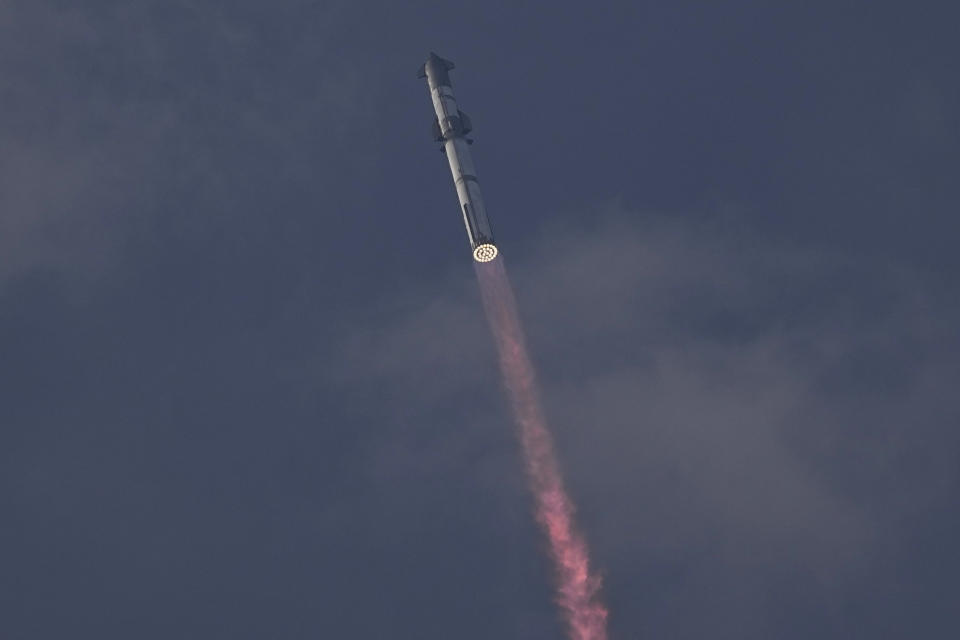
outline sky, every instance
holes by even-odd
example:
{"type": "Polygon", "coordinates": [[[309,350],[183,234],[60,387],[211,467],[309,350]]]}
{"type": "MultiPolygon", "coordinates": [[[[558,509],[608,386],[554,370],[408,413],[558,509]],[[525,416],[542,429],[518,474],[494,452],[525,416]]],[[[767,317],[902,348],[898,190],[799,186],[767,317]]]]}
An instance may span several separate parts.
{"type": "Polygon", "coordinates": [[[960,496],[960,319],[957,176],[960,171],[960,59],[955,8],[948,2],[498,2],[242,0],[3,0],[0,17],[0,637],[12,640],[59,638],[520,638],[562,638],[543,541],[537,528],[446,162],[431,137],[432,104],[417,70],[431,50],[454,61],[453,88],[475,127],[473,152],[493,228],[515,284],[559,457],[610,606],[611,639],[952,637],[958,633],[960,496]]]}

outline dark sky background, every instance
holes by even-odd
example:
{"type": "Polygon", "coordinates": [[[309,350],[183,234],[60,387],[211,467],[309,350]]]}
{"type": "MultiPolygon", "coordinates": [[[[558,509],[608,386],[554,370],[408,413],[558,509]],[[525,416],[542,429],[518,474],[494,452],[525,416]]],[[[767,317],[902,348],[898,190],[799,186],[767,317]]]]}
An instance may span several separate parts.
{"type": "Polygon", "coordinates": [[[457,62],[453,84],[475,127],[475,156],[494,229],[515,281],[564,469],[606,590],[613,640],[660,638],[949,638],[959,634],[960,320],[957,177],[960,172],[960,56],[956,8],[949,2],[384,2],[208,0],[3,0],[0,4],[0,638],[555,639],[563,636],[552,602],[550,568],[535,526],[446,161],[430,138],[431,103],[417,69],[431,49],[457,62]]]}

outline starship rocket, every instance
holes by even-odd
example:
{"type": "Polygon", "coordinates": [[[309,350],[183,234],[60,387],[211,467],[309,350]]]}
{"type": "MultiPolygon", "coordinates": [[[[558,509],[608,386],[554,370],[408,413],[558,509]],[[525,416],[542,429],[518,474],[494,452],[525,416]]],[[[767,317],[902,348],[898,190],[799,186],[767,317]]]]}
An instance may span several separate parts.
{"type": "Polygon", "coordinates": [[[448,71],[454,68],[454,64],[431,52],[429,58],[420,70],[418,77],[427,79],[436,116],[433,125],[434,140],[443,143],[443,150],[447,157],[462,210],[473,257],[477,262],[488,262],[496,258],[498,252],[487,216],[469,148],[473,141],[465,136],[473,129],[470,120],[459,108],[454,95],[448,71]]]}

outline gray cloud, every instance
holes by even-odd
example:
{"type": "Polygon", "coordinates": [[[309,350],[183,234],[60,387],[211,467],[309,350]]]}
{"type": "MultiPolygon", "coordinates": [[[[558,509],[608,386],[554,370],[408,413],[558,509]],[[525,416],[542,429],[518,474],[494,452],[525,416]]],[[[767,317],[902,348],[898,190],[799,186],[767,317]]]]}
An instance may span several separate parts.
{"type": "Polygon", "coordinates": [[[40,269],[79,279],[104,275],[107,264],[115,267],[138,237],[153,242],[161,232],[199,236],[199,230],[241,223],[237,202],[249,197],[251,175],[264,172],[259,163],[274,158],[273,171],[293,186],[324,180],[325,166],[332,158],[311,165],[311,152],[344,149],[365,109],[353,99],[361,90],[350,62],[328,57],[313,43],[336,27],[327,17],[339,9],[335,2],[321,11],[308,3],[292,4],[252,22],[243,8],[204,3],[140,0],[126,3],[93,2],[81,8],[40,2],[9,2],[0,7],[0,88],[2,92],[0,150],[0,280],[40,269]],[[281,83],[276,70],[309,73],[309,82],[281,83]],[[259,47],[266,37],[279,40],[268,56],[259,47]],[[294,150],[306,141],[315,145],[294,150]]]}
{"type": "Polygon", "coordinates": [[[153,117],[126,102],[112,103],[108,96],[85,85],[80,61],[83,51],[96,46],[98,36],[95,22],[75,11],[59,10],[43,3],[14,3],[5,3],[0,13],[4,55],[0,70],[4,91],[2,114],[5,124],[0,133],[0,206],[4,212],[0,220],[0,279],[33,268],[73,269],[101,264],[104,254],[112,248],[112,228],[125,223],[123,211],[133,179],[142,174],[148,153],[144,147],[154,130],[153,117]]]}
{"type": "MultiPolygon", "coordinates": [[[[879,565],[910,552],[902,543],[920,514],[947,507],[957,487],[955,420],[958,408],[949,390],[959,382],[953,362],[956,308],[917,272],[855,256],[776,246],[755,235],[672,224],[664,218],[612,210],[588,228],[556,228],[546,234],[536,251],[510,262],[561,454],[598,560],[606,569],[616,629],[672,629],[678,638],[701,634],[719,626],[752,635],[795,636],[778,626],[783,610],[819,609],[819,624],[833,619],[835,603],[869,599],[879,565]],[[648,580],[660,586],[645,603],[626,596],[648,580]]],[[[375,452],[372,465],[402,477],[435,460],[445,460],[443,472],[487,477],[483,470],[495,469],[502,482],[487,488],[512,496],[522,491],[508,440],[483,435],[484,430],[505,431],[507,414],[489,391],[498,387],[485,334],[478,346],[471,339],[482,333],[473,282],[457,277],[377,305],[398,311],[355,336],[338,368],[359,379],[375,379],[388,404],[379,418],[400,428],[375,452]],[[485,418],[475,418],[479,398],[485,418]],[[428,432],[409,426],[429,423],[428,432]]]]}

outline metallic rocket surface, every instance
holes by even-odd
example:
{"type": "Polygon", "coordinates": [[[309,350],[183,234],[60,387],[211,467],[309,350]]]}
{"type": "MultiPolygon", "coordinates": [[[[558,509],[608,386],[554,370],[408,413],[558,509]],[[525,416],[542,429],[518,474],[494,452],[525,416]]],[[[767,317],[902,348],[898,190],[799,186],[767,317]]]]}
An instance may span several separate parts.
{"type": "Polygon", "coordinates": [[[472,141],[465,136],[473,129],[469,119],[459,108],[455,99],[448,72],[455,64],[432,53],[420,71],[419,77],[427,79],[436,116],[434,123],[434,139],[442,144],[449,163],[462,211],[474,259],[480,262],[487,262],[496,258],[498,251],[495,245],[469,148],[472,141]]]}

